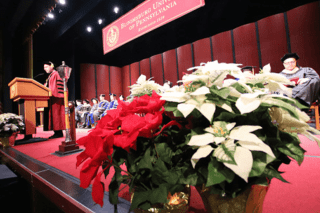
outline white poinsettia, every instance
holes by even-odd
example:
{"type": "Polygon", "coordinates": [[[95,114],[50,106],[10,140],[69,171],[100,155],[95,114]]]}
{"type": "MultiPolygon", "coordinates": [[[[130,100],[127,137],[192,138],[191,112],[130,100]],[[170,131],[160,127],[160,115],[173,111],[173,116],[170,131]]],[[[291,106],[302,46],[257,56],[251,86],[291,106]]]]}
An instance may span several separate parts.
{"type": "Polygon", "coordinates": [[[233,73],[238,74],[242,72],[238,66],[242,64],[224,63],[220,63],[219,64],[217,60],[215,61],[206,63],[202,63],[201,66],[199,66],[193,67],[188,69],[188,71],[195,70],[192,74],[186,75],[184,75],[181,82],[185,82],[184,83],[192,81],[203,81],[209,87],[214,84],[220,87],[222,86],[224,78],[229,74],[233,73]]]}
{"type": "Polygon", "coordinates": [[[162,96],[161,99],[162,100],[166,100],[166,101],[179,103],[184,102],[190,99],[192,97],[189,95],[190,94],[185,92],[185,88],[182,86],[175,86],[171,88],[165,91],[167,92],[158,95],[162,96]]]}
{"type": "Polygon", "coordinates": [[[163,87],[155,82],[155,81],[149,79],[147,80],[145,75],[141,75],[137,80],[136,84],[135,84],[129,87],[131,88],[130,91],[132,95],[147,94],[152,92],[153,90],[157,92],[158,93],[162,91],[163,91],[163,87]]]}
{"type": "Polygon", "coordinates": [[[192,136],[188,144],[188,145],[193,146],[197,146],[199,147],[195,154],[191,157],[191,162],[194,168],[199,159],[207,157],[214,150],[214,156],[246,181],[248,177],[252,167],[253,158],[252,157],[251,151],[259,151],[264,152],[274,158],[275,157],[270,147],[266,144],[254,134],[251,133],[263,127],[249,125],[234,127],[237,123],[228,123],[218,121],[220,122],[214,122],[212,126],[206,128],[205,130],[207,133],[199,135],[192,136]],[[231,157],[223,150],[222,145],[230,151],[234,153],[233,157],[237,165],[233,165],[231,157]],[[216,149],[212,148],[209,144],[213,143],[218,146],[216,149]],[[238,142],[234,143],[235,139],[238,142]],[[240,146],[235,145],[239,144],[240,146]]]}
{"type": "MultiPolygon", "coordinates": [[[[226,162],[223,162],[224,165],[230,169],[236,174],[246,181],[247,182],[248,182],[248,178],[253,164],[253,159],[251,151],[248,149],[238,146],[235,145],[234,140],[230,139],[223,142],[223,143],[226,149],[235,153],[233,157],[235,162],[235,164],[226,162]]],[[[213,154],[216,158],[221,160],[224,161],[231,161],[231,159],[227,154],[226,156],[225,151],[220,145],[219,147],[215,149],[213,154]]]]}
{"type": "Polygon", "coordinates": [[[254,93],[249,93],[241,94],[237,101],[236,102],[236,107],[238,108],[241,113],[241,114],[248,113],[253,111],[259,107],[261,103],[261,99],[257,97],[262,94],[264,93],[258,91],[254,93]]]}
{"type": "Polygon", "coordinates": [[[213,103],[207,103],[205,102],[207,98],[206,95],[210,93],[210,91],[208,87],[204,86],[199,88],[195,91],[191,93],[190,94],[191,98],[183,103],[179,104],[176,108],[186,117],[195,109],[196,109],[202,114],[211,122],[211,120],[214,114],[216,107],[217,106],[213,103]]]}
{"type": "Polygon", "coordinates": [[[309,138],[309,139],[313,141],[317,141],[317,142],[320,148],[320,139],[310,133],[313,133],[317,135],[320,135],[320,131],[316,129],[309,126],[306,122],[310,119],[308,115],[305,113],[297,109],[295,109],[299,117],[298,119],[291,116],[288,111],[278,107],[272,107],[269,109],[269,113],[272,121],[277,125],[279,130],[284,132],[302,134],[309,138]]]}
{"type": "Polygon", "coordinates": [[[259,107],[261,103],[264,103],[272,105],[284,107],[292,111],[296,111],[295,107],[277,98],[292,100],[288,97],[278,94],[266,94],[260,91],[256,91],[253,93],[245,93],[240,95],[240,96],[236,102],[236,106],[242,114],[247,113],[249,113],[253,111],[259,107]]]}

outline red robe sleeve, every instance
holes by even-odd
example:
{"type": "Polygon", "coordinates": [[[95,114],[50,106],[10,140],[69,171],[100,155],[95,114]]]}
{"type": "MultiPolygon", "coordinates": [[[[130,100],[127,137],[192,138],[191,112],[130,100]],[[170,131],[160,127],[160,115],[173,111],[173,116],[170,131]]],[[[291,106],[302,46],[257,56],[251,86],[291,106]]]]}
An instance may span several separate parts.
{"type": "Polygon", "coordinates": [[[52,96],[60,98],[64,98],[64,90],[63,81],[60,77],[57,71],[54,70],[51,77],[50,76],[49,83],[49,88],[52,92],[52,96]]]}

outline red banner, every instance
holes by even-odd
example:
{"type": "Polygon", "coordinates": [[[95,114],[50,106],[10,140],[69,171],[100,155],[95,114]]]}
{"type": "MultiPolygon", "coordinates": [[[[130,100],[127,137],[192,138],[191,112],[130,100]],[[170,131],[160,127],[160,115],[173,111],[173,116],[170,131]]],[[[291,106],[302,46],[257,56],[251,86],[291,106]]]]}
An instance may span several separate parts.
{"type": "Polygon", "coordinates": [[[104,55],[105,54],[130,41],[157,28],[178,18],[200,7],[205,5],[204,0],[147,0],[136,7],[106,27],[102,29],[104,55]]]}

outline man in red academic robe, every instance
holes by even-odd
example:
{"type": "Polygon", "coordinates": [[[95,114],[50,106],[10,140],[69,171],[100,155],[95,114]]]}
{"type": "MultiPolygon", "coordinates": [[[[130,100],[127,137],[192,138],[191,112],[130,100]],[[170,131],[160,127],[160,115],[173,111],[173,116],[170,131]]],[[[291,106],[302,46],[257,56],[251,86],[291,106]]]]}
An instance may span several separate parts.
{"type": "Polygon", "coordinates": [[[49,101],[48,106],[45,111],[44,116],[44,129],[45,131],[54,130],[54,135],[50,136],[49,139],[58,138],[63,137],[63,132],[61,131],[65,129],[65,118],[64,95],[64,88],[63,81],[59,75],[59,74],[54,68],[54,64],[51,62],[48,62],[44,63],[44,69],[49,75],[49,76],[46,81],[45,86],[47,86],[52,92],[52,96],[49,101]]]}

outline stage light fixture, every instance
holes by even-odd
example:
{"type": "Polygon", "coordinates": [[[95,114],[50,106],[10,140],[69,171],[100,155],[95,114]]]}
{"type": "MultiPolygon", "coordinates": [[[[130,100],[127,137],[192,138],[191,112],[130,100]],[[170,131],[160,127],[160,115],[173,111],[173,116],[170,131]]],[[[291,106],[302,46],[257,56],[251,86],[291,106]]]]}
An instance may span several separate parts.
{"type": "Polygon", "coordinates": [[[87,31],[90,32],[92,31],[92,29],[89,25],[89,27],[87,27],[87,31]]]}
{"type": "Polygon", "coordinates": [[[51,19],[55,18],[53,17],[55,16],[51,13],[48,13],[48,17],[51,19]]]}
{"type": "Polygon", "coordinates": [[[63,5],[65,5],[66,1],[65,3],[65,0],[59,0],[59,3],[63,5]]]}
{"type": "Polygon", "coordinates": [[[101,25],[103,21],[102,19],[98,19],[98,24],[101,25]]]}
{"type": "Polygon", "coordinates": [[[117,13],[119,12],[119,8],[118,7],[114,7],[114,12],[117,13]]]}

